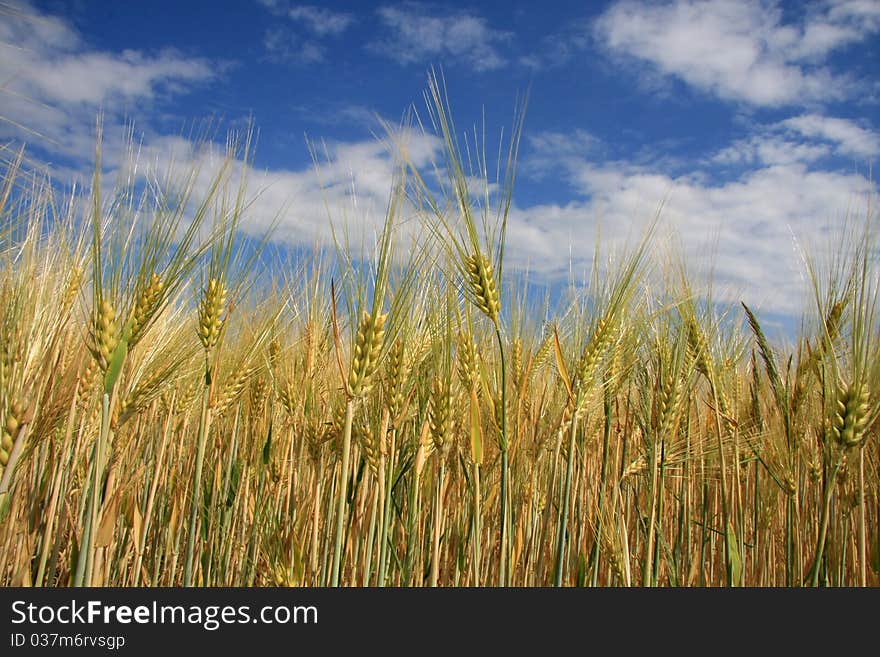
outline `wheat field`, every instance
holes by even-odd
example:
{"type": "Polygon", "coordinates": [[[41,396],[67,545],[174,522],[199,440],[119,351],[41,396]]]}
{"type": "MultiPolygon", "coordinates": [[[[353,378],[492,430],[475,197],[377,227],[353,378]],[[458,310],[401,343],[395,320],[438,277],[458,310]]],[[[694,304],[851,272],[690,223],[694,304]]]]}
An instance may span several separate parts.
{"type": "Polygon", "coordinates": [[[32,586],[876,586],[880,581],[880,449],[880,341],[876,215],[871,208],[845,226],[833,257],[804,262],[812,293],[797,334],[787,341],[770,340],[754,307],[713,301],[683,263],[664,256],[652,221],[641,239],[611,259],[598,246],[590,281],[535,300],[517,273],[504,270],[504,245],[522,123],[518,120],[502,152],[500,176],[490,182],[485,159],[469,160],[436,80],[429,91],[431,126],[447,147],[434,171],[418,171],[401,152],[384,222],[365,256],[339,234],[334,248],[299,257],[285,267],[267,265],[271,236],[243,238],[250,200],[232,165],[251,149],[247,133],[228,140],[226,161],[204,186],[194,171],[105,183],[99,159],[89,188],[64,194],[25,166],[26,155],[5,150],[0,199],[0,474],[0,584],[32,586]]]}

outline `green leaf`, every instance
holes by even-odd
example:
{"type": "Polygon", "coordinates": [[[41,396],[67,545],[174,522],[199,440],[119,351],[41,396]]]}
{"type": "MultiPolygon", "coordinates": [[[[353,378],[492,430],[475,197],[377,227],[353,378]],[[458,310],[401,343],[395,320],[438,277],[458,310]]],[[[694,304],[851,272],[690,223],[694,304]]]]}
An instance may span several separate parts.
{"type": "Polygon", "coordinates": [[[570,400],[573,400],[573,393],[572,384],[565,364],[565,360],[562,347],[560,343],[558,332],[556,327],[554,325],[554,354],[558,370],[561,378],[565,386],[570,400]]]}
{"type": "Polygon", "coordinates": [[[271,451],[272,433],[272,423],[270,419],[270,423],[267,435],[267,438],[263,448],[262,455],[262,461],[264,466],[268,465],[270,458],[271,451]]]}
{"type": "Polygon", "coordinates": [[[121,372],[122,367],[127,356],[128,350],[128,341],[127,337],[123,336],[113,353],[110,360],[104,380],[104,390],[107,395],[111,394],[114,386],[121,372]]]}
{"type": "Polygon", "coordinates": [[[731,578],[731,582],[733,586],[737,586],[741,583],[742,569],[742,561],[738,546],[738,540],[731,523],[727,523],[727,534],[728,558],[730,564],[731,578]]]}
{"type": "Polygon", "coordinates": [[[238,460],[233,463],[227,494],[226,505],[227,509],[232,509],[235,502],[241,471],[241,464],[238,460]]]}
{"type": "Polygon", "coordinates": [[[483,435],[478,396],[476,387],[474,385],[471,389],[470,418],[470,425],[471,453],[472,459],[475,464],[480,465],[483,459],[483,435]]]}

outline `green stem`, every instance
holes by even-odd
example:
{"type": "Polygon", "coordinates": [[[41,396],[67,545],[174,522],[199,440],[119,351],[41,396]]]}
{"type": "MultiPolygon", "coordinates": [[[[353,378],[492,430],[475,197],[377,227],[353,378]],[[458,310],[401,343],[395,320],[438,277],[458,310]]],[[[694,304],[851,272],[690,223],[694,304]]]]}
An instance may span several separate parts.
{"type": "Polygon", "coordinates": [[[659,444],[652,439],[650,445],[650,457],[649,500],[648,520],[643,560],[643,573],[642,586],[647,587],[653,585],[654,569],[655,519],[657,512],[657,490],[659,453],[661,448],[659,444]]]}
{"type": "Polygon", "coordinates": [[[101,424],[97,440],[93,447],[92,460],[92,467],[90,473],[91,480],[89,490],[88,512],[80,544],[74,580],[74,587],[86,586],[90,584],[93,559],[93,551],[97,530],[97,517],[100,504],[100,487],[103,471],[103,456],[104,448],[103,444],[109,431],[109,409],[110,403],[109,394],[105,392],[102,397],[102,405],[101,424]]]}
{"type": "Polygon", "coordinates": [[[407,506],[406,545],[403,575],[402,581],[408,586],[413,586],[413,570],[415,554],[418,540],[418,533],[416,529],[416,520],[418,515],[417,508],[419,504],[419,492],[420,478],[415,466],[413,466],[409,492],[409,498],[407,506]]]}
{"type": "Polygon", "coordinates": [[[558,525],[556,560],[556,564],[554,576],[554,586],[558,587],[562,585],[566,539],[574,461],[575,448],[577,431],[577,414],[576,406],[572,413],[567,463],[562,505],[558,525]]]}
{"type": "Polygon", "coordinates": [[[191,505],[187,537],[186,551],[184,571],[184,587],[193,587],[193,564],[196,536],[198,532],[197,523],[201,504],[202,482],[202,475],[207,439],[207,432],[210,416],[209,402],[210,398],[210,378],[208,375],[202,393],[202,405],[200,414],[195,471],[192,486],[191,505]]]}
{"type": "Polygon", "coordinates": [[[865,468],[864,449],[864,443],[859,449],[859,478],[858,482],[859,508],[859,523],[858,530],[859,552],[859,585],[863,587],[867,587],[867,556],[866,513],[865,479],[864,472],[865,468]]]}
{"type": "MultiPolygon", "coordinates": [[[[73,587],[79,587],[83,586],[87,558],[87,554],[89,550],[89,539],[91,531],[91,514],[87,514],[83,528],[81,541],[78,549],[77,562],[73,582],[73,587]]],[[[94,479],[94,466],[90,470],[90,479],[94,479]]],[[[89,497],[91,502],[92,491],[90,487],[89,497]]]]}
{"type": "Polygon", "coordinates": [[[728,586],[734,586],[738,584],[733,581],[733,572],[731,555],[730,533],[727,528],[731,526],[731,517],[728,503],[726,461],[724,454],[722,428],[720,413],[719,396],[713,376],[710,380],[710,385],[713,396],[715,410],[714,417],[716,425],[717,445],[719,456],[722,515],[725,530],[723,534],[724,542],[724,551],[726,578],[728,586]]]}
{"type": "Polygon", "coordinates": [[[394,461],[394,457],[396,431],[392,430],[390,441],[391,447],[385,469],[385,478],[382,521],[380,528],[379,543],[379,568],[378,573],[377,586],[384,587],[386,583],[386,575],[388,556],[388,536],[391,508],[394,461]]]}
{"type": "Polygon", "coordinates": [[[794,511],[794,504],[793,495],[787,494],[786,506],[785,529],[785,581],[787,587],[791,587],[793,583],[793,576],[794,542],[793,533],[794,511]]]}
{"type": "Polygon", "coordinates": [[[663,542],[664,549],[668,553],[663,533],[663,525],[662,520],[664,516],[664,507],[663,503],[664,487],[664,478],[666,462],[665,459],[665,442],[661,436],[659,451],[659,455],[658,472],[656,486],[657,491],[655,496],[656,502],[656,510],[654,514],[654,531],[655,543],[652,574],[652,586],[657,587],[659,580],[659,575],[661,541],[663,542]]]}
{"type": "Polygon", "coordinates": [[[336,516],[336,523],[333,558],[331,572],[331,587],[339,587],[340,571],[343,547],[343,537],[345,525],[345,512],[351,444],[354,401],[350,398],[346,404],[346,413],[343,438],[342,454],[336,516]]]}
{"type": "Polygon", "coordinates": [[[496,323],[495,330],[499,348],[501,373],[501,490],[500,509],[501,531],[501,555],[499,585],[508,586],[510,581],[509,564],[510,552],[509,503],[508,443],[506,414],[507,400],[506,369],[504,346],[499,325],[496,323]]]}
{"type": "Polygon", "coordinates": [[[372,560],[373,552],[373,547],[377,534],[377,526],[381,526],[382,522],[380,507],[381,503],[380,498],[380,490],[381,486],[377,485],[371,497],[370,507],[370,517],[368,533],[368,539],[366,545],[364,557],[364,572],[362,580],[364,586],[369,586],[371,580],[373,569],[373,564],[372,560]]]}
{"type": "Polygon", "coordinates": [[[823,502],[820,528],[813,563],[810,574],[810,585],[813,587],[818,587],[821,570],[821,563],[823,558],[826,543],[828,526],[830,517],[830,507],[837,473],[841,464],[841,458],[839,455],[834,461],[826,474],[825,483],[825,492],[823,502]]]}
{"type": "Polygon", "coordinates": [[[475,463],[473,465],[474,490],[473,513],[473,535],[472,539],[473,547],[473,586],[480,586],[481,547],[480,547],[482,531],[481,514],[481,494],[479,464],[475,463]]]}
{"type": "Polygon", "coordinates": [[[435,505],[435,514],[433,526],[433,554],[430,583],[430,587],[433,588],[437,586],[439,577],[440,550],[440,542],[442,531],[443,501],[443,488],[445,472],[444,458],[441,452],[438,452],[438,476],[435,505]]]}
{"type": "Polygon", "coordinates": [[[315,476],[313,501],[312,520],[311,550],[310,555],[310,575],[313,579],[313,585],[319,585],[324,581],[320,574],[319,562],[320,542],[319,536],[320,514],[320,510],[322,506],[323,488],[323,479],[324,459],[319,459],[315,476]]]}
{"type": "Polygon", "coordinates": [[[594,541],[590,562],[591,578],[591,586],[596,588],[598,580],[598,571],[600,552],[600,547],[603,528],[603,518],[602,511],[604,507],[610,437],[612,425],[612,397],[606,384],[603,400],[604,421],[603,444],[599,491],[598,496],[598,505],[596,537],[594,541]]]}

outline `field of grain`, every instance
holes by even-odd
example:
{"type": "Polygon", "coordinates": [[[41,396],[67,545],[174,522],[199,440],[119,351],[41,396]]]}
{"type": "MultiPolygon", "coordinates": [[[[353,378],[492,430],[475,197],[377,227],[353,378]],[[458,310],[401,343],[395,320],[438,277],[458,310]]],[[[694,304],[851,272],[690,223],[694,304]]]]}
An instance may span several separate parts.
{"type": "Polygon", "coordinates": [[[247,135],[229,139],[227,162],[205,187],[192,175],[123,180],[109,188],[97,172],[88,191],[61,194],[7,151],[0,190],[0,583],[7,586],[875,586],[880,582],[878,416],[880,381],[876,215],[870,207],[843,228],[833,257],[806,261],[804,274],[815,291],[796,337],[781,345],[766,337],[756,308],[712,302],[682,264],[664,256],[655,229],[613,259],[598,249],[589,282],[540,300],[504,266],[505,222],[511,199],[521,123],[503,147],[498,181],[458,143],[440,88],[433,86],[431,117],[447,153],[435,172],[417,171],[402,155],[384,223],[365,257],[339,235],[335,251],[296,258],[288,268],[266,266],[268,247],[239,235],[248,213],[246,186],[231,173],[234,160],[247,157],[247,135]]]}

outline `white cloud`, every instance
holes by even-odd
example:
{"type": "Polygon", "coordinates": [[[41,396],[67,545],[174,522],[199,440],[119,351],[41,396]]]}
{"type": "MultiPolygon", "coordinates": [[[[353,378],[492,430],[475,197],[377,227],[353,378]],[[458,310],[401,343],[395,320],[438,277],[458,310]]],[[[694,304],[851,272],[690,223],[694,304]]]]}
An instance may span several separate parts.
{"type": "MultiPolygon", "coordinates": [[[[351,236],[355,245],[363,237],[370,241],[383,222],[398,163],[393,156],[391,144],[374,139],[355,142],[331,142],[314,145],[318,160],[315,165],[296,169],[260,170],[237,158],[232,164],[229,189],[236,191],[239,180],[246,179],[246,197],[249,201],[240,226],[245,233],[261,237],[270,226],[274,226],[273,240],[289,245],[308,248],[316,245],[327,246],[332,243],[331,221],[335,231],[351,236]]],[[[132,159],[118,158],[118,170],[137,171],[141,177],[165,179],[170,168],[183,174],[198,171],[198,176],[194,184],[195,198],[206,193],[225,157],[225,151],[217,144],[198,144],[180,137],[157,137],[137,150],[132,159]]],[[[410,130],[398,132],[395,143],[405,147],[414,164],[424,168],[438,153],[442,145],[438,138],[410,130]]]]}
{"type": "Polygon", "coordinates": [[[131,50],[115,53],[87,50],[72,27],[58,18],[40,14],[24,5],[18,13],[0,14],[0,74],[5,90],[31,97],[40,102],[86,103],[94,106],[111,102],[116,98],[131,99],[152,98],[165,84],[206,80],[214,76],[213,68],[205,59],[189,58],[170,50],[151,55],[131,50]]]}
{"type": "Polygon", "coordinates": [[[304,103],[290,106],[290,111],[293,116],[310,124],[326,126],[361,126],[372,130],[380,128],[380,115],[375,108],[363,104],[331,101],[313,98],[304,103]]]}
{"type": "Polygon", "coordinates": [[[602,44],[613,54],[650,63],[662,74],[678,77],[689,85],[724,99],[741,101],[760,106],[781,106],[819,100],[832,100],[847,97],[857,85],[854,81],[823,66],[823,61],[832,51],[861,42],[880,29],[876,2],[841,2],[810,5],[802,21],[796,24],[783,22],[783,14],[776,3],[756,0],[676,0],[670,3],[658,4],[635,0],[620,0],[603,13],[595,22],[595,33],[602,44]]]}
{"type": "Polygon", "coordinates": [[[832,0],[830,13],[832,17],[838,17],[848,20],[852,20],[867,23],[871,25],[871,29],[880,29],[880,4],[875,0],[832,0]]]}
{"type": "Polygon", "coordinates": [[[179,91],[183,86],[208,81],[215,77],[220,66],[204,59],[187,57],[173,50],[151,53],[129,50],[119,53],[90,49],[70,24],[56,17],[42,14],[27,4],[19,4],[12,10],[6,8],[0,15],[0,96],[3,103],[0,125],[0,137],[29,140],[36,136],[67,156],[93,153],[95,116],[100,108],[107,126],[121,126],[123,113],[133,119],[162,94],[179,91]]]}
{"type": "Polygon", "coordinates": [[[551,153],[555,155],[582,155],[588,152],[593,151],[601,146],[601,142],[597,137],[585,130],[579,128],[569,133],[555,132],[542,132],[528,136],[528,141],[533,148],[540,153],[551,153]]]}
{"type": "MultiPolygon", "coordinates": [[[[222,148],[175,136],[165,136],[149,130],[149,112],[136,130],[137,154],[137,168],[123,138],[132,105],[150,104],[161,91],[171,85],[209,79],[216,67],[200,59],[188,59],[168,51],[152,55],[136,52],[113,53],[92,49],[69,23],[24,5],[20,14],[0,13],[0,47],[6,56],[0,57],[1,103],[0,138],[34,141],[53,159],[65,156],[69,161],[51,165],[54,179],[66,183],[76,180],[87,185],[95,146],[95,117],[99,110],[103,112],[104,136],[102,155],[105,185],[110,186],[115,177],[136,170],[138,176],[163,178],[170,167],[183,174],[199,171],[195,190],[205,192],[223,157],[222,148]],[[23,123],[24,130],[10,122],[23,123]]],[[[396,169],[387,144],[371,139],[359,142],[322,144],[317,150],[321,163],[300,169],[263,171],[237,160],[233,177],[247,176],[248,192],[253,199],[241,228],[255,236],[279,219],[275,239],[299,246],[330,243],[330,217],[338,228],[346,228],[356,238],[382,223],[396,169]]],[[[405,130],[400,138],[414,162],[425,165],[439,152],[439,140],[405,130]]],[[[340,109],[347,116],[365,120],[368,109],[354,106],[340,109]]]]}
{"type": "Polygon", "coordinates": [[[510,266],[525,266],[550,279],[567,274],[570,265],[575,272],[589,269],[598,226],[605,244],[620,244],[637,235],[663,202],[660,239],[674,229],[688,262],[699,262],[698,277],[712,269],[722,297],[733,302],[741,298],[776,312],[796,314],[803,310],[807,291],[798,243],[817,248],[828,247],[826,230],[838,224],[847,211],[864,217],[869,193],[877,194],[876,186],[863,175],[811,169],[806,163],[815,155],[797,148],[814,148],[816,144],[788,144],[771,136],[763,144],[758,140],[743,140],[732,145],[728,156],[749,165],[738,179],[722,183],[707,182],[703,171],[698,170],[675,177],[626,162],[598,162],[587,153],[581,156],[572,154],[560,160],[563,175],[581,199],[564,205],[548,204],[527,208],[516,208],[510,222],[509,244],[510,266]],[[715,251],[707,250],[707,239],[715,235],[715,251]],[[572,253],[571,263],[560,255],[572,253]]]}
{"type": "Polygon", "coordinates": [[[341,12],[335,12],[329,9],[306,5],[293,6],[288,10],[287,15],[291,20],[304,22],[317,36],[338,35],[345,31],[354,21],[354,16],[350,14],[341,12]]]}
{"type": "Polygon", "coordinates": [[[833,156],[839,157],[856,158],[863,164],[869,164],[880,152],[880,135],[850,120],[813,114],[806,114],[786,119],[773,124],[754,127],[755,134],[743,139],[738,139],[709,158],[711,164],[749,166],[803,163],[811,164],[822,158],[833,156]]]}
{"type": "Polygon", "coordinates": [[[773,136],[769,137],[763,137],[756,136],[748,139],[740,140],[723,149],[713,156],[712,160],[718,164],[727,165],[733,164],[748,165],[773,165],[803,163],[810,163],[828,155],[831,149],[826,145],[820,144],[802,143],[773,136]]]}
{"type": "Polygon", "coordinates": [[[491,28],[485,18],[463,11],[442,15],[430,14],[424,6],[416,3],[407,3],[400,5],[382,7],[376,12],[386,32],[368,46],[373,51],[390,57],[403,65],[435,58],[445,58],[462,62],[479,72],[494,70],[507,66],[507,61],[497,48],[512,39],[512,34],[491,28]]]}
{"type": "Polygon", "coordinates": [[[303,40],[289,29],[280,27],[271,27],[264,34],[263,44],[269,58],[273,61],[286,63],[309,64],[323,61],[325,57],[325,48],[319,43],[308,40],[303,40]]]}
{"type": "Polygon", "coordinates": [[[287,19],[292,23],[301,26],[303,30],[286,23],[275,24],[264,32],[263,44],[269,59],[278,62],[297,64],[312,64],[325,60],[327,47],[322,41],[329,37],[337,37],[346,31],[355,21],[355,15],[348,13],[335,11],[322,7],[294,4],[284,0],[258,0],[258,2],[276,16],[287,19]]]}
{"type": "Polygon", "coordinates": [[[94,106],[107,103],[117,97],[127,100],[151,98],[163,84],[201,81],[214,77],[211,68],[204,60],[189,60],[171,52],[161,53],[155,56],[148,56],[132,51],[125,51],[119,54],[93,52],[79,54],[69,53],[43,60],[18,61],[19,67],[12,63],[13,77],[28,81],[21,84],[26,94],[31,87],[35,96],[50,101],[65,103],[84,103],[94,106]]]}
{"type": "Polygon", "coordinates": [[[880,136],[877,132],[864,128],[849,120],[823,116],[815,114],[807,114],[783,120],[779,125],[807,137],[819,138],[834,143],[839,153],[867,159],[877,156],[880,152],[880,136]]]}
{"type": "Polygon", "coordinates": [[[329,9],[312,5],[303,5],[292,3],[287,0],[258,0],[259,4],[263,6],[276,16],[284,16],[295,22],[302,22],[314,33],[320,37],[331,35],[336,36],[347,30],[355,21],[354,15],[346,12],[340,12],[329,9]]]}
{"type": "MultiPolygon", "coordinates": [[[[579,54],[588,49],[591,45],[590,28],[589,22],[585,20],[575,20],[569,22],[558,30],[541,38],[529,51],[518,58],[519,63],[524,67],[535,70],[541,70],[561,66],[569,62],[579,54]]],[[[529,44],[523,42],[522,47],[529,47],[529,44]]]]}
{"type": "MultiPolygon", "coordinates": [[[[600,234],[603,255],[635,240],[663,203],[654,253],[660,259],[666,241],[674,232],[697,283],[712,273],[718,300],[733,302],[742,299],[754,307],[797,317],[809,300],[800,248],[827,248],[827,231],[839,223],[847,211],[863,216],[867,195],[877,190],[864,175],[812,169],[800,158],[756,157],[741,177],[725,183],[708,183],[700,170],[675,177],[625,162],[606,162],[596,158],[596,139],[585,133],[571,137],[576,144],[556,163],[578,198],[572,202],[513,206],[508,225],[505,271],[529,268],[535,281],[560,282],[572,271],[578,279],[590,270],[596,237],[600,234]]],[[[349,232],[357,245],[362,235],[369,241],[384,217],[395,166],[386,144],[373,141],[328,144],[318,169],[247,171],[252,194],[260,193],[248,210],[243,228],[258,235],[281,213],[274,239],[304,247],[330,242],[330,224],[349,232]]],[[[407,148],[415,163],[425,169],[443,148],[437,138],[411,132],[406,135],[407,148]]],[[[163,158],[173,157],[183,167],[196,158],[178,154],[191,146],[190,142],[169,140],[152,146],[163,158]]],[[[540,134],[530,142],[540,157],[542,148],[554,153],[562,138],[560,134],[540,134]]],[[[411,218],[411,207],[403,214],[411,218]]]]}
{"type": "MultiPolygon", "coordinates": [[[[806,113],[759,129],[756,135],[734,142],[704,166],[735,162],[745,170],[734,180],[717,184],[699,168],[676,176],[658,172],[663,168],[606,160],[603,143],[588,132],[534,134],[528,141],[536,156],[523,163],[523,172],[562,174],[578,195],[574,202],[514,207],[509,224],[507,269],[526,266],[550,281],[568,273],[568,252],[577,271],[589,268],[597,226],[601,223],[603,241],[613,245],[638,232],[665,198],[664,225],[676,227],[688,256],[704,255],[706,235],[717,234],[716,277],[733,299],[740,293],[748,302],[792,314],[803,309],[801,267],[792,236],[821,245],[825,227],[833,225],[850,206],[856,211],[873,185],[862,175],[814,169],[827,154],[875,157],[880,147],[876,133],[852,121],[806,113]]],[[[113,128],[121,130],[120,116],[129,105],[151,102],[166,87],[209,79],[214,66],[176,53],[114,53],[95,51],[66,22],[41,14],[39,22],[0,16],[0,74],[5,85],[2,114],[48,134],[63,154],[89,157],[94,147],[92,129],[96,107],[109,111],[113,128]]],[[[395,167],[385,145],[372,141],[327,144],[327,160],[317,169],[259,171],[237,162],[237,176],[247,173],[255,199],[245,218],[244,229],[257,235],[278,217],[276,238],[301,247],[330,239],[329,219],[358,233],[378,225],[384,215],[395,167]]],[[[437,18],[410,4],[403,9],[386,7],[382,11],[400,24],[398,47],[407,42],[420,43],[408,56],[459,58],[478,69],[494,62],[480,48],[489,48],[504,63],[494,48],[509,38],[489,28],[485,20],[462,14],[437,18]]],[[[181,170],[220,155],[215,149],[200,153],[186,139],[151,136],[143,146],[142,157],[161,172],[173,159],[181,170]]],[[[879,18],[869,11],[874,5],[854,2],[829,5],[822,15],[838,27],[856,19],[869,26],[879,18]]],[[[437,139],[411,133],[407,140],[411,157],[425,167],[440,151],[437,139]]],[[[790,36],[777,24],[776,40],[795,39],[816,54],[843,36],[790,36]]],[[[123,165],[124,150],[108,139],[105,150],[107,168],[123,165]]],[[[0,136],[21,136],[20,130],[0,123],[0,136]]],[[[350,110],[363,117],[363,107],[350,110]]]]}

